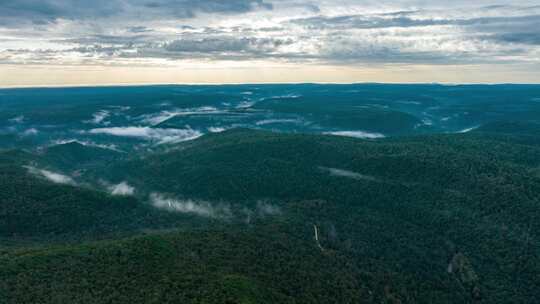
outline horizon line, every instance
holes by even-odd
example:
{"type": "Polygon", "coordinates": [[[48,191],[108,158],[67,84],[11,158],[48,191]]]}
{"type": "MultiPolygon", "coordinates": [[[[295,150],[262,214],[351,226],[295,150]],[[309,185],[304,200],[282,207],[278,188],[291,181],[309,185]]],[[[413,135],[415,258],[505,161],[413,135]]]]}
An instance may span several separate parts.
{"type": "Polygon", "coordinates": [[[379,85],[428,85],[451,86],[496,86],[511,85],[540,86],[540,82],[534,83],[503,82],[499,83],[481,82],[461,82],[463,83],[457,82],[267,82],[223,83],[191,83],[187,82],[185,83],[121,83],[99,84],[68,84],[64,85],[60,84],[30,85],[0,85],[0,90],[19,89],[49,89],[72,88],[88,88],[127,87],[146,87],[169,86],[230,86],[253,85],[368,85],[372,84],[379,85]]]}

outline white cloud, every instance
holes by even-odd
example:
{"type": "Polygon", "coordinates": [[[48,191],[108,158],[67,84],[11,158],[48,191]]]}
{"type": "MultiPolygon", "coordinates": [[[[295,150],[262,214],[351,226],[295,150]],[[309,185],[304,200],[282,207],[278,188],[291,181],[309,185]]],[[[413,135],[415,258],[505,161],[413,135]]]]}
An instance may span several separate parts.
{"type": "Polygon", "coordinates": [[[43,177],[52,182],[60,184],[75,185],[76,185],[76,183],[71,177],[64,175],[60,173],[50,171],[42,169],[38,169],[34,167],[29,166],[25,167],[28,169],[30,173],[43,177]]]}
{"type": "Polygon", "coordinates": [[[8,122],[17,123],[22,123],[25,119],[26,118],[22,115],[20,116],[18,116],[8,120],[10,121],[8,122]]]}
{"type": "Polygon", "coordinates": [[[256,209],[257,211],[260,216],[265,216],[270,215],[268,216],[278,215],[282,213],[281,208],[278,206],[262,201],[258,201],[256,209]]]}
{"type": "Polygon", "coordinates": [[[182,200],[169,198],[160,193],[152,193],[150,196],[150,201],[154,207],[168,211],[188,214],[192,214],[204,217],[215,218],[226,218],[231,217],[232,214],[229,206],[225,205],[221,205],[215,206],[206,201],[182,200]]]}
{"type": "Polygon", "coordinates": [[[26,130],[21,134],[24,136],[31,136],[36,135],[40,132],[38,130],[34,128],[31,128],[26,130]]]}
{"type": "Polygon", "coordinates": [[[244,101],[240,103],[235,107],[238,109],[246,109],[250,108],[255,105],[255,102],[251,101],[244,101]]]}
{"type": "Polygon", "coordinates": [[[71,139],[65,139],[61,140],[55,140],[51,142],[50,146],[67,144],[75,142],[84,146],[94,147],[104,149],[111,150],[117,152],[125,153],[125,152],[119,149],[117,145],[113,144],[99,144],[92,141],[85,140],[71,139]]]}
{"type": "Polygon", "coordinates": [[[125,181],[115,185],[109,186],[109,189],[112,195],[123,196],[129,196],[134,195],[135,191],[135,188],[131,186],[126,182],[125,181]]]}
{"type": "Polygon", "coordinates": [[[110,112],[105,110],[101,110],[93,114],[93,119],[85,121],[83,122],[87,123],[98,124],[104,123],[102,124],[106,125],[108,124],[108,122],[103,121],[110,116],[110,112]]]}
{"type": "Polygon", "coordinates": [[[352,179],[359,180],[378,181],[378,179],[372,176],[366,175],[351,171],[342,169],[334,168],[323,167],[319,167],[321,170],[326,171],[331,175],[333,176],[350,178],[352,179]]]}
{"type": "Polygon", "coordinates": [[[200,115],[219,114],[226,113],[225,111],[221,111],[214,107],[205,106],[205,107],[194,108],[188,109],[179,109],[171,111],[163,111],[159,113],[147,115],[143,116],[142,122],[155,126],[177,116],[185,116],[200,115]]]}
{"type": "Polygon", "coordinates": [[[292,124],[298,124],[302,122],[301,120],[297,119],[267,119],[263,120],[256,122],[256,125],[260,126],[264,125],[273,124],[285,124],[283,123],[292,124]]]}
{"type": "Polygon", "coordinates": [[[475,130],[479,128],[479,126],[473,126],[475,127],[466,128],[457,132],[458,133],[468,133],[475,130]]]}
{"type": "MultiPolygon", "coordinates": [[[[503,0],[494,6],[488,1],[387,1],[319,0],[308,1],[288,0],[272,1],[273,9],[265,10],[272,5],[262,1],[184,1],[161,0],[157,1],[99,0],[99,4],[65,4],[70,1],[44,0],[44,5],[23,5],[26,1],[0,1],[0,63],[23,64],[142,67],[171,67],[186,68],[185,73],[195,81],[201,79],[191,70],[221,69],[225,67],[237,68],[270,69],[285,63],[302,64],[307,62],[315,66],[346,66],[357,69],[377,65],[383,72],[389,68],[407,73],[406,67],[418,69],[420,65],[436,65],[442,67],[450,63],[467,67],[470,63],[486,65],[482,70],[491,70],[491,65],[496,65],[503,69],[518,69],[532,73],[538,70],[540,46],[538,31],[540,8],[537,1],[517,1],[503,0]]],[[[269,81],[266,77],[252,80],[269,81]]]]}
{"type": "Polygon", "coordinates": [[[209,132],[214,133],[220,133],[226,131],[227,129],[223,127],[209,127],[208,130],[209,132]]]}
{"type": "Polygon", "coordinates": [[[196,130],[188,129],[167,129],[144,127],[112,127],[110,128],[99,128],[88,131],[91,134],[103,134],[122,137],[128,137],[139,138],[158,142],[158,144],[175,143],[192,140],[204,135],[202,133],[196,130]]]}
{"type": "Polygon", "coordinates": [[[377,133],[362,131],[336,131],[334,132],[326,132],[323,134],[331,135],[347,137],[351,137],[365,139],[378,139],[387,137],[385,135],[381,133],[377,133]]]}

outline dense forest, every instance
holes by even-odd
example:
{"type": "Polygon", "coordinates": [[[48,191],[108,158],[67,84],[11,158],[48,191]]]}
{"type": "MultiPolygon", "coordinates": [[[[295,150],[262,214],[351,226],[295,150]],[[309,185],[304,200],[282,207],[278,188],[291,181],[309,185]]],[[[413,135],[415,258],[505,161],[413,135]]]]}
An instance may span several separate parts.
{"type": "Polygon", "coordinates": [[[518,85],[470,86],[355,84],[351,85],[300,85],[170,86],[39,89],[12,89],[0,91],[0,303],[319,303],[536,303],[540,297],[540,106],[540,86],[518,85]]]}
{"type": "MultiPolygon", "coordinates": [[[[96,153],[96,162],[89,161],[95,151],[56,153],[59,147],[38,153],[7,151],[1,153],[1,243],[0,292],[8,303],[179,303],[509,303],[533,303],[539,295],[540,259],[539,226],[540,196],[540,147],[533,124],[531,132],[499,132],[500,124],[494,124],[466,134],[434,135],[391,138],[373,141],[322,135],[286,134],[240,129],[210,135],[141,157],[121,156],[113,165],[99,166],[99,162],[116,159],[117,155],[96,153]],[[88,183],[75,185],[58,185],[34,175],[24,168],[22,164],[38,164],[61,170],[84,165],[88,183]],[[211,208],[215,213],[176,213],[154,208],[151,201],[157,191],[175,205],[188,197],[196,206],[211,208]],[[122,197],[113,196],[91,184],[99,177],[115,182],[126,181],[137,189],[136,195],[122,197]]],[[[61,149],[86,149],[72,144],[61,149]]]]}

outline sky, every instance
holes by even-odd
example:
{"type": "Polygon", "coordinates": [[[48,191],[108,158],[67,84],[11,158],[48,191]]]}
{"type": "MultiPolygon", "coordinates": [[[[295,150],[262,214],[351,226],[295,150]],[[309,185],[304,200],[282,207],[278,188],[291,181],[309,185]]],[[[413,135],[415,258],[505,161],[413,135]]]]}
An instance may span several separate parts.
{"type": "Polygon", "coordinates": [[[182,83],[270,83],[327,82],[334,83],[371,82],[512,83],[540,83],[540,0],[469,1],[341,0],[21,0],[0,0],[0,86],[23,86],[182,83]]]}

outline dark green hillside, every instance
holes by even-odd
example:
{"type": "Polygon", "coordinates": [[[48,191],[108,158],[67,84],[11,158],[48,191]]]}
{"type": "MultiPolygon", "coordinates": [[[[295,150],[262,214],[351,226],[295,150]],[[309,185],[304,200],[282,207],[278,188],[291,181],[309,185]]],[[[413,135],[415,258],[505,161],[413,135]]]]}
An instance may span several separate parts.
{"type": "Polygon", "coordinates": [[[39,158],[42,163],[64,170],[80,169],[91,166],[98,166],[116,161],[122,157],[122,153],[114,150],[84,145],[76,141],[49,147],[42,152],[39,158]]]}
{"type": "Polygon", "coordinates": [[[143,188],[209,199],[292,198],[320,198],[321,192],[329,191],[328,183],[344,181],[331,176],[319,167],[343,169],[378,178],[390,183],[415,184],[425,184],[443,187],[473,187],[477,178],[501,173],[520,174],[520,166],[536,166],[540,164],[540,148],[528,145],[517,145],[477,134],[439,135],[371,141],[365,141],[333,136],[319,136],[299,134],[281,134],[243,129],[238,129],[216,134],[208,135],[198,140],[180,145],[171,152],[152,155],[113,167],[110,173],[119,180],[127,179],[143,188]]]}
{"type": "MultiPolygon", "coordinates": [[[[33,240],[39,243],[50,241],[69,241],[87,239],[109,238],[115,235],[131,234],[141,229],[150,228],[183,227],[187,226],[194,227],[205,223],[191,217],[181,217],[175,214],[159,211],[142,203],[133,197],[114,197],[100,191],[65,185],[54,184],[42,178],[34,176],[21,166],[8,165],[0,162],[0,244],[14,244],[33,240]]],[[[16,163],[16,156],[22,153],[11,152],[0,154],[1,161],[8,159],[16,163]]]]}
{"type": "MultiPolygon", "coordinates": [[[[99,169],[96,174],[115,182],[127,181],[136,187],[142,197],[153,191],[180,198],[205,200],[212,204],[231,203],[234,218],[210,220],[155,211],[132,198],[116,198],[100,192],[52,184],[28,175],[21,167],[5,165],[2,171],[2,231],[9,231],[3,237],[15,239],[18,235],[43,238],[43,233],[57,234],[66,239],[73,235],[121,235],[142,229],[151,235],[89,244],[78,244],[31,249],[15,248],[3,251],[0,289],[12,303],[30,303],[38,301],[90,303],[94,302],[231,303],[533,303],[538,297],[540,270],[540,208],[539,147],[533,144],[518,143],[494,132],[481,132],[396,138],[372,141],[332,136],[275,133],[238,129],[208,136],[172,147],[168,152],[157,152],[99,169]],[[280,208],[273,216],[255,216],[259,199],[280,208]],[[180,227],[184,232],[163,233],[159,227],[180,227]],[[207,228],[194,232],[192,227],[207,228]],[[315,230],[320,242],[315,241],[315,230]]],[[[3,157],[6,163],[14,163],[20,152],[11,152],[3,157]]]]}
{"type": "Polygon", "coordinates": [[[115,241],[72,246],[61,248],[56,247],[12,252],[0,257],[2,264],[0,268],[0,291],[6,304],[17,303],[57,303],[67,301],[71,303],[283,303],[358,303],[361,299],[372,300],[376,298],[357,274],[356,269],[338,254],[322,254],[313,242],[299,239],[292,231],[281,224],[257,227],[244,231],[233,228],[229,231],[216,231],[160,234],[115,241]]]}
{"type": "Polygon", "coordinates": [[[224,200],[249,204],[259,199],[273,199],[286,210],[285,214],[302,224],[318,222],[323,233],[331,235],[324,244],[349,256],[360,269],[373,273],[380,271],[389,274],[389,282],[399,290],[398,297],[405,302],[418,303],[478,301],[493,303],[506,299],[527,303],[536,295],[535,277],[540,276],[540,253],[537,238],[540,228],[537,218],[540,214],[540,179],[529,171],[538,165],[538,147],[518,145],[478,134],[445,135],[369,141],[329,136],[282,134],[244,130],[232,131],[208,136],[180,146],[174,151],[130,162],[114,170],[120,177],[149,190],[215,201],[224,200]],[[459,289],[454,286],[455,280],[459,281],[459,289]]]}
{"type": "Polygon", "coordinates": [[[11,149],[21,147],[27,148],[31,148],[34,147],[35,143],[32,139],[33,138],[26,137],[22,137],[16,134],[10,133],[4,133],[0,132],[0,149],[11,149]]]}
{"type": "Polygon", "coordinates": [[[508,122],[503,121],[499,122],[494,122],[486,124],[475,130],[473,133],[480,133],[484,136],[490,136],[506,143],[514,143],[522,145],[529,145],[540,146],[540,124],[531,122],[508,122]]]}
{"type": "Polygon", "coordinates": [[[503,134],[522,135],[529,135],[540,136],[540,124],[531,122],[511,121],[503,121],[499,122],[495,122],[484,125],[477,129],[477,131],[484,132],[499,133],[503,134]]]}
{"type": "Polygon", "coordinates": [[[317,124],[325,127],[342,128],[355,130],[359,129],[376,132],[382,132],[386,134],[405,134],[414,130],[415,126],[422,123],[419,119],[412,115],[402,112],[388,109],[380,105],[373,106],[368,103],[362,106],[358,99],[349,97],[343,98],[339,98],[335,97],[331,98],[324,96],[316,96],[292,98],[285,97],[266,100],[255,105],[254,109],[271,111],[282,114],[293,114],[302,112],[308,120],[313,121],[317,124]]]}

